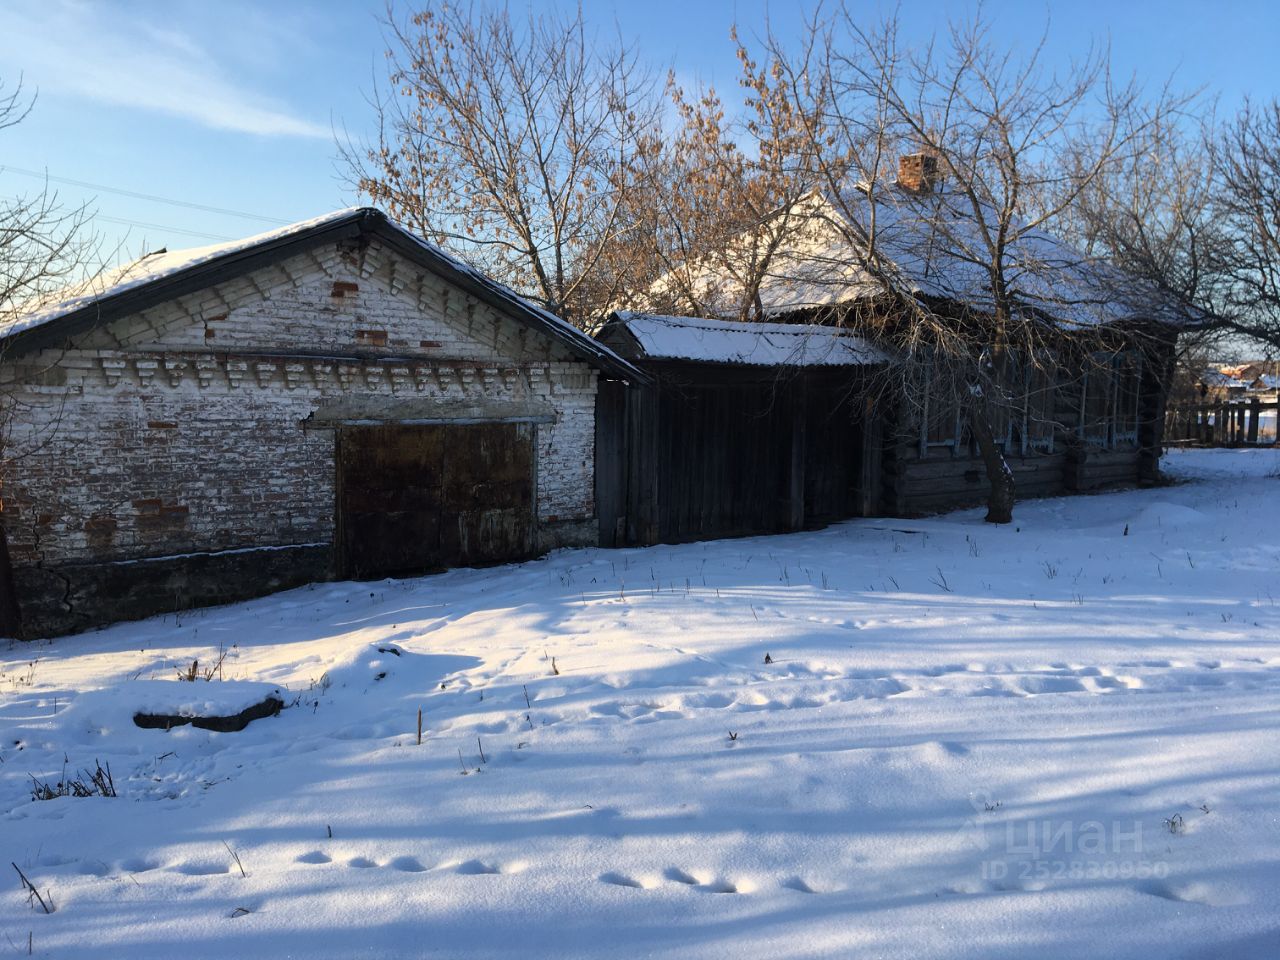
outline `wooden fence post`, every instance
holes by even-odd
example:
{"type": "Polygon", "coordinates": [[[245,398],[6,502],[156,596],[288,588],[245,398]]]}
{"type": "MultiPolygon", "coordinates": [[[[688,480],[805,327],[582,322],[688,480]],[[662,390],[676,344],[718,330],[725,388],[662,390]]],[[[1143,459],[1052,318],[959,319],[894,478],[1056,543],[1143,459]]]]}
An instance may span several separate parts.
{"type": "Polygon", "coordinates": [[[1221,401],[1168,407],[1165,412],[1164,442],[1213,447],[1264,445],[1280,445],[1280,432],[1271,422],[1264,428],[1262,418],[1264,413],[1280,418],[1280,400],[1266,400],[1255,396],[1229,401],[1221,401]]]}

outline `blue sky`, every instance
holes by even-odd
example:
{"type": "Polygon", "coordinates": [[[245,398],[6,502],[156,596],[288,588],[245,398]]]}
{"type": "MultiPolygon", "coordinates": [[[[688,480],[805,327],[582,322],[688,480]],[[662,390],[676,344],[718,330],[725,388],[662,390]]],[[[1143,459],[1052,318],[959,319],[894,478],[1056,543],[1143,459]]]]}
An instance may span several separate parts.
{"type": "MultiPolygon", "coordinates": [[[[363,99],[383,65],[382,0],[220,0],[216,4],[191,0],[0,0],[0,78],[11,87],[20,72],[28,91],[38,93],[36,109],[20,126],[0,133],[0,194],[9,195],[40,186],[28,171],[258,215],[261,219],[220,214],[54,182],[65,201],[94,200],[105,239],[134,253],[161,246],[186,247],[270,229],[270,220],[294,221],[357,202],[335,170],[334,128],[362,134],[371,115],[363,99]]],[[[1172,75],[1181,89],[1205,87],[1230,111],[1247,95],[1264,99],[1280,94],[1280,4],[1225,0],[1216,3],[1132,0],[1036,3],[1001,0],[985,4],[996,41],[1017,46],[1038,38],[1049,23],[1049,59],[1064,63],[1085,53],[1091,41],[1110,42],[1116,71],[1156,86],[1172,75]]],[[[746,36],[762,29],[767,17],[784,37],[798,29],[797,5],[756,0],[582,0],[587,17],[606,36],[616,27],[660,68],[730,89],[736,81],[736,63],[727,33],[735,18],[746,36]]],[[[961,0],[904,0],[900,8],[908,37],[921,39],[975,7],[961,0]]],[[[879,0],[849,1],[872,20],[883,7],[879,0]]]]}

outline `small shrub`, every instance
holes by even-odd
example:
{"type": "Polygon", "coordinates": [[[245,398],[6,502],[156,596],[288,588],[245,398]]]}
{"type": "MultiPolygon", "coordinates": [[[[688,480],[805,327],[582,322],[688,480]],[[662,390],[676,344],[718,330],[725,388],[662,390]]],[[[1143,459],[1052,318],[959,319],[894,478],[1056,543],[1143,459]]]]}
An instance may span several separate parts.
{"type": "MultiPolygon", "coordinates": [[[[28,894],[28,902],[33,910],[38,904],[45,914],[50,914],[54,912],[54,907],[51,892],[47,890],[43,897],[36,887],[25,875],[15,862],[10,862],[19,877],[22,889],[28,894]]],[[[28,955],[31,955],[31,937],[29,934],[28,949],[28,955]]]]}
{"type": "Polygon", "coordinates": [[[33,774],[32,800],[49,800],[64,796],[81,797],[99,796],[113,798],[118,796],[110,770],[109,764],[104,768],[96,759],[94,772],[82,771],[79,778],[67,777],[65,764],[62,779],[53,784],[40,781],[33,774]]]}
{"type": "Polygon", "coordinates": [[[199,660],[194,658],[189,667],[179,669],[176,676],[180,681],[193,682],[197,680],[212,681],[215,675],[221,680],[223,679],[223,664],[229,652],[220,643],[216,658],[212,663],[201,669],[199,660]]]}
{"type": "Polygon", "coordinates": [[[954,592],[952,588],[940,567],[935,567],[937,574],[937,578],[929,578],[930,582],[941,589],[946,592],[954,592]]]}

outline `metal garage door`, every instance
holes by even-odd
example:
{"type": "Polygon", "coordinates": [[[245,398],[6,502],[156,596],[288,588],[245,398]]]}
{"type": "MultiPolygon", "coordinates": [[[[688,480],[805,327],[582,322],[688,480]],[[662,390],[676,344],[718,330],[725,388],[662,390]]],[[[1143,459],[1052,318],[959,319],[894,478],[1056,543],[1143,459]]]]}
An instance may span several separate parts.
{"type": "Polygon", "coordinates": [[[339,574],[358,580],[442,570],[452,566],[483,564],[518,559],[532,555],[534,544],[534,474],[533,425],[503,424],[355,426],[339,430],[337,452],[337,539],[339,574]]]}

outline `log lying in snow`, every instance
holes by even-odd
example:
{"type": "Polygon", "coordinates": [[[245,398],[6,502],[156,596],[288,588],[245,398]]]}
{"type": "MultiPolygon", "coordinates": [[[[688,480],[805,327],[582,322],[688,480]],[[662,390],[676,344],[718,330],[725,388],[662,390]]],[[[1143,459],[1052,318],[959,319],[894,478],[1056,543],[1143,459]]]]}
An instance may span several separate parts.
{"type": "Polygon", "coordinates": [[[138,727],[149,729],[170,729],[174,727],[189,724],[197,728],[220,732],[234,732],[242,730],[254,720],[277,715],[283,706],[283,701],[274,695],[246,708],[238,713],[226,716],[198,716],[175,714],[147,713],[137,712],[132,719],[138,727]]]}

